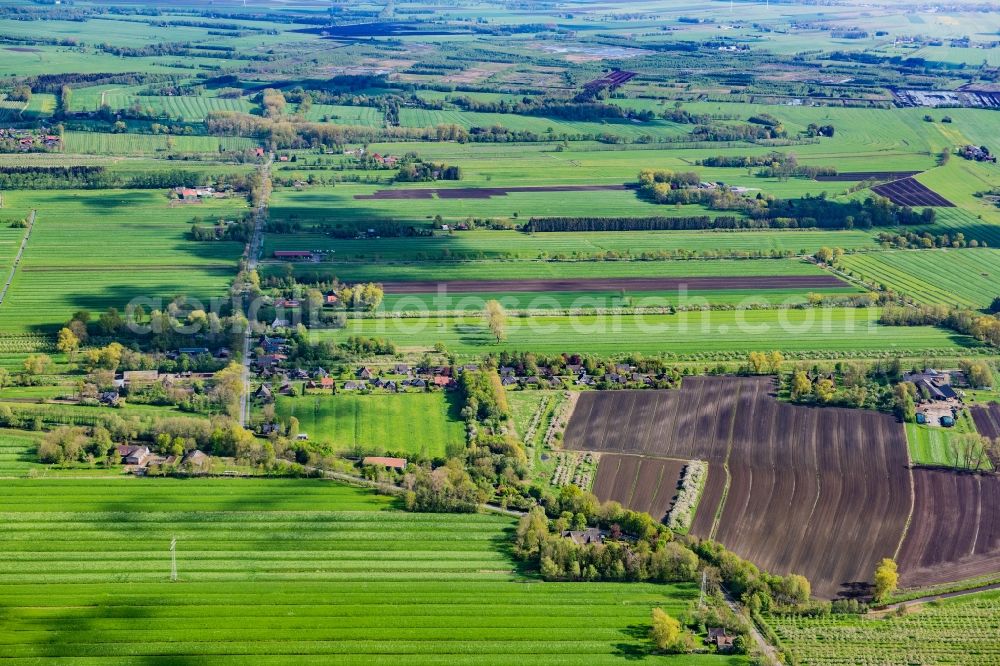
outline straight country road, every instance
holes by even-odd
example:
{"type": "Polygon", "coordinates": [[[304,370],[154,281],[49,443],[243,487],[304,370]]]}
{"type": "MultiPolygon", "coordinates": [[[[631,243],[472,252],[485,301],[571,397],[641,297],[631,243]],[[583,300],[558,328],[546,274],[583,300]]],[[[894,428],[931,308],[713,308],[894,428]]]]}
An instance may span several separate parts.
{"type": "Polygon", "coordinates": [[[36,211],[32,210],[29,215],[26,230],[14,261],[9,275],[0,293],[0,304],[3,303],[21,260],[31,234],[35,220],[36,215],[36,211]]]}
{"type": "MultiPolygon", "coordinates": [[[[256,269],[262,247],[262,235],[267,216],[267,208],[270,191],[270,170],[274,157],[273,153],[269,153],[267,161],[262,165],[260,171],[262,178],[262,194],[254,211],[254,227],[247,249],[247,258],[246,269],[248,273],[256,269]]],[[[242,354],[242,382],[243,388],[240,401],[240,424],[245,427],[249,421],[250,356],[250,350],[252,338],[252,325],[248,320],[244,336],[242,354]]]]}

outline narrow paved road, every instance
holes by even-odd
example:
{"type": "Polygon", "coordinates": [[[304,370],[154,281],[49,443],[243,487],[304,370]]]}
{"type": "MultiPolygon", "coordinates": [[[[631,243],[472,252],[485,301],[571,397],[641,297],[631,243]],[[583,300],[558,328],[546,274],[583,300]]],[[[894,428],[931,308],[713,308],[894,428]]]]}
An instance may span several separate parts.
{"type": "Polygon", "coordinates": [[[12,266],[11,271],[5,284],[0,292],[0,304],[3,303],[9,288],[14,278],[17,269],[20,263],[32,231],[35,220],[36,211],[32,210],[29,215],[28,220],[28,224],[20,246],[12,266]]]}
{"type": "MultiPolygon", "coordinates": [[[[770,666],[777,666],[782,663],[779,659],[777,651],[765,638],[760,632],[755,623],[750,618],[751,636],[756,644],[764,659],[764,663],[770,666]]],[[[742,614],[740,606],[727,590],[724,587],[722,590],[725,602],[735,614],[742,614]]]]}
{"type": "Polygon", "coordinates": [[[930,595],[887,605],[887,606],[877,608],[877,612],[894,611],[903,606],[913,605],[969,595],[994,590],[1000,590],[1000,583],[994,583],[964,590],[930,595]]]}
{"type": "MultiPolygon", "coordinates": [[[[246,268],[248,272],[256,269],[262,247],[262,238],[263,228],[266,220],[269,195],[265,195],[261,199],[254,212],[254,227],[250,241],[247,248],[247,261],[246,268]]],[[[243,388],[240,405],[240,422],[245,428],[249,421],[250,358],[250,350],[252,338],[252,323],[248,321],[244,337],[242,353],[242,378],[243,388]]],[[[270,180],[270,170],[274,157],[273,153],[269,153],[268,159],[261,167],[262,180],[266,182],[270,180]]]]}

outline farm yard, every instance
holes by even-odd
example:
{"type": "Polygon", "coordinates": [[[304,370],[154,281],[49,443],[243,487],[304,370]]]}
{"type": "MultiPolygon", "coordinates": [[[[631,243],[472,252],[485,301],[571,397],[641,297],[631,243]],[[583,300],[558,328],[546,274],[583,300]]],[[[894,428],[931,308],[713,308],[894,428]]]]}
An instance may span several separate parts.
{"type": "Polygon", "coordinates": [[[300,432],[306,433],[311,441],[327,445],[338,451],[360,450],[369,453],[381,454],[386,452],[419,454],[425,457],[443,457],[447,451],[463,446],[465,438],[464,427],[449,399],[444,393],[406,393],[395,395],[355,395],[342,393],[335,395],[306,395],[299,397],[278,396],[275,410],[283,423],[293,416],[299,420],[300,432]]]}
{"type": "Polygon", "coordinates": [[[818,410],[776,402],[771,379],[687,378],[679,391],[627,391],[582,394],[564,437],[569,449],[665,456],[727,464],[728,484],[722,504],[713,505],[714,493],[707,489],[697,511],[719,516],[710,531],[704,531],[706,520],[694,520],[695,535],[715,539],[738,554],[777,574],[799,573],[811,580],[814,594],[824,597],[855,594],[857,585],[864,586],[879,559],[892,556],[902,538],[910,506],[910,486],[904,433],[892,418],[875,413],[830,408],[818,410]],[[860,512],[881,518],[878,522],[859,523],[855,516],[860,512]],[[853,473],[862,459],[866,475],[853,473]],[[622,425],[635,422],[641,435],[622,425]]]}
{"type": "MultiPolygon", "coordinates": [[[[647,626],[653,606],[679,615],[697,595],[697,586],[620,583],[545,583],[518,574],[504,546],[514,521],[502,516],[405,513],[394,509],[392,498],[320,480],[181,480],[88,479],[5,481],[6,492],[0,502],[0,551],[4,560],[0,601],[5,610],[4,657],[28,661],[72,656],[82,663],[123,664],[136,660],[202,659],[218,662],[299,663],[398,663],[400,659],[420,663],[500,664],[516,655],[521,664],[621,663],[624,654],[643,654],[645,647],[633,628],[647,626]],[[170,582],[170,542],[177,538],[177,582],[170,582]],[[129,568],[123,573],[120,560],[128,552],[129,568]],[[577,627],[585,620],[588,632],[581,638],[577,627]]],[[[653,663],[738,666],[747,662],[740,656],[648,656],[653,663]]]]}

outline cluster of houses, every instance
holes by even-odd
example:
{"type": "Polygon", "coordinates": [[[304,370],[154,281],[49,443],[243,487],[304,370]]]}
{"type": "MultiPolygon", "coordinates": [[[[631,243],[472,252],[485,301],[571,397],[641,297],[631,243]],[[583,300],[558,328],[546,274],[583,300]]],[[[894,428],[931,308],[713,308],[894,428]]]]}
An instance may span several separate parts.
{"type": "Polygon", "coordinates": [[[964,382],[964,375],[957,371],[939,371],[932,368],[922,372],[905,374],[903,380],[914,384],[917,390],[917,423],[929,425],[939,425],[945,427],[953,427],[960,412],[963,408],[963,399],[953,387],[953,382],[964,382]]]}
{"type": "Polygon", "coordinates": [[[367,154],[365,148],[361,147],[355,149],[345,149],[342,153],[346,156],[361,160],[366,158],[366,154],[369,160],[377,165],[388,168],[395,168],[398,164],[401,158],[391,155],[382,155],[378,153],[367,154]]]}
{"type": "Polygon", "coordinates": [[[196,449],[187,452],[180,457],[172,455],[167,456],[156,454],[146,445],[131,444],[116,446],[116,453],[121,463],[130,471],[137,474],[143,474],[151,465],[162,465],[171,466],[179,463],[184,466],[195,471],[207,469],[210,465],[211,457],[201,451],[196,449]]]}
{"type": "Polygon", "coordinates": [[[205,381],[213,379],[213,374],[208,372],[195,372],[191,371],[168,373],[162,373],[157,370],[126,370],[116,375],[111,390],[101,392],[98,397],[101,404],[106,406],[119,407],[123,405],[125,401],[124,394],[156,384],[160,384],[165,388],[169,388],[199,380],[205,381]]]}
{"type": "Polygon", "coordinates": [[[589,387],[604,385],[621,388],[630,387],[636,388],[656,386],[659,381],[666,381],[666,377],[659,377],[649,373],[638,372],[635,366],[628,364],[616,364],[611,371],[602,375],[590,375],[582,364],[567,364],[563,375],[555,375],[547,368],[539,368],[537,376],[518,375],[514,368],[503,366],[499,368],[502,385],[506,387],[546,387],[560,389],[564,387],[563,378],[569,378],[576,386],[589,387]]]}
{"type": "MultiPolygon", "coordinates": [[[[390,393],[404,392],[408,390],[425,391],[435,389],[449,390],[457,386],[451,368],[446,366],[415,369],[404,363],[400,363],[381,373],[375,368],[363,366],[355,370],[352,379],[338,381],[323,368],[318,367],[308,371],[300,368],[289,370],[280,370],[273,368],[257,371],[258,377],[268,380],[276,377],[280,385],[276,392],[280,395],[292,394],[292,381],[302,381],[304,390],[328,390],[332,392],[358,392],[379,390],[390,393]]],[[[271,402],[274,398],[275,390],[265,381],[254,391],[253,397],[262,402],[271,402]]],[[[274,349],[275,342],[282,339],[269,338],[274,349]]],[[[475,366],[461,366],[460,371],[475,366]]],[[[284,355],[275,352],[271,357],[284,355]]]]}
{"type": "MultiPolygon", "coordinates": [[[[413,367],[402,362],[381,370],[367,365],[355,369],[352,379],[337,381],[322,367],[306,370],[301,368],[285,369],[280,366],[287,360],[287,344],[284,338],[263,335],[257,342],[264,353],[255,358],[253,366],[256,377],[265,381],[254,393],[255,398],[267,402],[273,400],[274,392],[268,382],[276,378],[279,383],[278,394],[292,394],[292,381],[302,381],[304,390],[324,390],[349,392],[379,390],[393,393],[411,390],[453,389],[456,385],[455,377],[465,371],[478,371],[479,365],[413,367]]],[[[501,386],[514,389],[544,388],[562,390],[570,383],[580,387],[651,388],[663,385],[669,378],[639,371],[631,364],[616,364],[611,371],[601,375],[591,375],[581,364],[568,364],[561,374],[555,374],[550,368],[540,367],[535,374],[527,374],[512,366],[501,366],[498,370],[501,386]]]]}
{"type": "Polygon", "coordinates": [[[277,250],[273,252],[273,258],[291,262],[308,261],[317,262],[322,259],[322,254],[318,252],[309,250],[277,250]]]}
{"type": "Polygon", "coordinates": [[[54,150],[60,148],[61,142],[59,135],[43,134],[36,134],[33,130],[15,129],[6,129],[0,128],[0,141],[14,143],[19,150],[26,152],[39,149],[54,150]]]}
{"type": "Polygon", "coordinates": [[[964,158],[971,161],[997,163],[997,157],[991,154],[989,150],[986,146],[975,146],[970,144],[962,146],[958,150],[958,154],[964,158]]]}
{"type": "Polygon", "coordinates": [[[185,201],[199,201],[206,198],[221,197],[225,194],[217,191],[211,187],[196,187],[192,188],[179,186],[174,188],[173,192],[175,193],[178,199],[185,201]]]}

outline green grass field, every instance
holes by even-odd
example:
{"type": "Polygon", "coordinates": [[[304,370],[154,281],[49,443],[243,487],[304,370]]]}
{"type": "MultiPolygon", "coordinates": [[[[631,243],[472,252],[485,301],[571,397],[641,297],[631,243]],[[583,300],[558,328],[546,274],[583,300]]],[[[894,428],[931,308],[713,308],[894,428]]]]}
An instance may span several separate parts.
{"type": "Polygon", "coordinates": [[[510,317],[507,326],[507,338],[498,345],[480,317],[427,317],[415,319],[350,319],[344,329],[312,331],[316,338],[342,340],[351,335],[387,338],[408,351],[426,351],[441,341],[449,352],[465,355],[493,353],[506,349],[553,353],[587,353],[611,355],[633,352],[692,358],[730,355],[735,358],[749,351],[778,349],[791,354],[818,355],[832,358],[896,354],[953,354],[979,347],[973,339],[933,327],[886,327],[877,325],[878,310],[824,308],[812,309],[679,312],[675,315],[606,315],[510,317]]]}
{"type": "Polygon", "coordinates": [[[745,231],[741,232],[715,231],[691,232],[681,231],[637,232],[554,232],[528,234],[515,231],[477,231],[452,233],[436,232],[433,236],[356,239],[338,239],[316,233],[270,234],[266,236],[265,257],[274,251],[302,248],[332,250],[338,260],[378,261],[423,260],[470,258],[536,259],[562,255],[570,258],[608,252],[629,253],[635,257],[647,252],[748,253],[774,250],[810,254],[822,247],[839,247],[846,250],[877,249],[873,234],[861,231],[745,231]]]}
{"type": "Polygon", "coordinates": [[[33,469],[37,469],[42,466],[35,461],[35,452],[41,434],[15,430],[0,430],[0,477],[23,476],[33,469]]]}
{"type": "MultiPolygon", "coordinates": [[[[168,135],[89,132],[66,131],[64,135],[64,152],[107,155],[168,155],[168,135]]],[[[244,150],[257,146],[257,142],[249,138],[235,137],[189,136],[172,136],[173,152],[218,153],[220,146],[225,150],[244,150]]]]}
{"type": "Polygon", "coordinates": [[[736,666],[744,658],[706,655],[648,656],[645,636],[652,606],[679,615],[697,595],[696,585],[544,583],[519,574],[506,552],[513,521],[501,516],[412,514],[392,510],[393,499],[321,480],[143,480],[107,479],[7,481],[0,503],[0,604],[4,609],[2,652],[13,663],[65,657],[78,664],[183,663],[244,663],[445,664],[580,664],[616,664],[641,656],[646,663],[736,666]],[[170,541],[176,537],[178,582],[170,582],[170,541]]]}
{"type": "Polygon", "coordinates": [[[367,453],[397,452],[407,454],[420,454],[427,457],[441,457],[452,447],[461,447],[465,440],[464,426],[448,396],[441,392],[429,393],[414,393],[359,395],[344,393],[333,395],[310,395],[292,398],[279,396],[276,403],[276,413],[279,419],[286,422],[292,415],[299,420],[300,432],[307,433],[311,442],[327,444],[337,451],[348,451],[358,449],[367,453]]]}
{"type": "Polygon", "coordinates": [[[1000,647],[993,638],[1000,632],[1000,593],[994,591],[927,604],[914,608],[903,617],[867,618],[854,615],[837,615],[821,618],[793,617],[774,617],[769,622],[788,649],[804,664],[827,666],[850,664],[961,664],[967,666],[986,666],[1000,663],[1000,647]]]}
{"type": "Polygon", "coordinates": [[[1000,250],[981,249],[898,251],[850,255],[842,259],[842,266],[867,281],[883,285],[887,288],[910,297],[919,302],[980,309],[987,308],[1000,293],[1000,250]]]}
{"type": "MultiPolygon", "coordinates": [[[[958,465],[962,458],[956,453],[954,438],[961,433],[975,432],[975,428],[967,414],[963,413],[954,428],[947,428],[906,423],[905,427],[912,463],[920,465],[952,467],[958,465]]],[[[986,461],[986,468],[991,467],[986,461]]]]}
{"type": "Polygon", "coordinates": [[[10,333],[50,331],[63,323],[75,310],[86,309],[97,312],[113,306],[122,311],[131,299],[139,297],[169,300],[182,293],[208,304],[212,297],[225,297],[243,246],[234,242],[198,242],[187,239],[192,217],[235,219],[247,209],[243,198],[213,200],[197,206],[170,206],[165,191],[127,190],[90,190],[86,191],[47,191],[6,193],[18,206],[37,209],[36,224],[7,296],[0,308],[0,330],[10,333]]]}
{"type": "MultiPolygon", "coordinates": [[[[480,261],[388,263],[293,263],[296,273],[331,275],[348,282],[468,280],[584,279],[625,277],[670,278],[724,276],[806,276],[822,274],[822,270],[813,264],[796,259],[773,259],[735,260],[716,260],[640,261],[480,261]]],[[[281,274],[285,269],[285,264],[272,262],[262,268],[264,273],[281,274]]]]}
{"type": "Polygon", "coordinates": [[[386,295],[381,308],[391,312],[429,312],[483,311],[488,300],[497,300],[508,310],[546,310],[573,308],[662,307],[666,306],[685,307],[708,305],[723,305],[746,308],[802,305],[808,303],[811,293],[829,297],[843,297],[860,294],[858,290],[851,286],[817,289],[776,289],[643,291],[554,291],[515,292],[437,293],[394,295],[386,295]]]}

